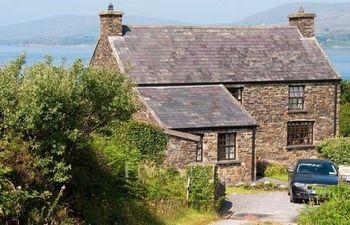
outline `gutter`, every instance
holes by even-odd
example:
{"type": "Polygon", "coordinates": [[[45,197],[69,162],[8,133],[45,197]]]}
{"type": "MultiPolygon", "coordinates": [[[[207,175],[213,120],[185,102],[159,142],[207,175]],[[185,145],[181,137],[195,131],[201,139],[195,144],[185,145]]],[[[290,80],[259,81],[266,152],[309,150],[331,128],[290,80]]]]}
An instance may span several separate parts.
{"type": "Polygon", "coordinates": [[[223,86],[232,85],[239,85],[260,84],[294,84],[307,83],[305,84],[312,83],[323,83],[334,82],[338,82],[342,80],[341,78],[336,78],[332,79],[312,79],[290,80],[274,80],[252,81],[233,81],[215,82],[217,81],[211,82],[190,82],[180,83],[176,82],[170,83],[136,83],[138,87],[157,87],[186,86],[208,85],[225,85],[223,86]]]}

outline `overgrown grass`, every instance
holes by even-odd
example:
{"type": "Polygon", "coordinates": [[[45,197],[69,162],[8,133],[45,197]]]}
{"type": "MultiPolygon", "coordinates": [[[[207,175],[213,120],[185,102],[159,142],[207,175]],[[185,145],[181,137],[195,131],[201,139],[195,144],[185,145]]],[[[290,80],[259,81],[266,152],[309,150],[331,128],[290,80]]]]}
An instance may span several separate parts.
{"type": "Polygon", "coordinates": [[[251,189],[246,189],[243,187],[227,187],[226,192],[228,195],[237,194],[255,194],[263,192],[267,192],[263,190],[251,189]]]}
{"type": "Polygon", "coordinates": [[[226,192],[228,194],[255,194],[264,192],[283,191],[286,189],[284,188],[282,188],[278,185],[269,182],[267,183],[259,183],[251,185],[245,184],[241,186],[233,186],[227,187],[226,192]]]}
{"type": "Polygon", "coordinates": [[[163,217],[163,221],[164,220],[166,225],[206,225],[211,223],[212,222],[219,220],[219,216],[216,214],[212,212],[207,211],[199,211],[192,209],[188,208],[176,213],[171,215],[167,215],[163,217]]]}

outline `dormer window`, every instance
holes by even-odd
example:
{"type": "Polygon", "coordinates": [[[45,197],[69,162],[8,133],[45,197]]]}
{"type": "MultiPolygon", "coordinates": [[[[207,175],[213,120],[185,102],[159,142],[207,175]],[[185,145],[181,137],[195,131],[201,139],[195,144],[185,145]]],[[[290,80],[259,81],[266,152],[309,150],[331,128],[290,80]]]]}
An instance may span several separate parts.
{"type": "Polygon", "coordinates": [[[291,110],[299,110],[304,109],[304,90],[305,86],[301,85],[291,85],[293,86],[289,86],[289,96],[288,109],[291,110]]]}
{"type": "Polygon", "coordinates": [[[242,103],[242,97],[243,87],[227,87],[227,89],[238,102],[240,102],[241,105],[242,103]]]}

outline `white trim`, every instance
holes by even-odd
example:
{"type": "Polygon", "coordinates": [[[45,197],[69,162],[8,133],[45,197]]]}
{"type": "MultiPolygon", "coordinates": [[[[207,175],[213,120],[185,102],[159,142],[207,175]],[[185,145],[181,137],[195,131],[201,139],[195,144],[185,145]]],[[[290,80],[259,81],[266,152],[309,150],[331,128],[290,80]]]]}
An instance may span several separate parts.
{"type": "Polygon", "coordinates": [[[168,135],[177,137],[193,141],[199,142],[201,139],[201,137],[193,134],[182,132],[177,131],[169,129],[165,129],[164,132],[165,134],[169,134],[168,135]]]}

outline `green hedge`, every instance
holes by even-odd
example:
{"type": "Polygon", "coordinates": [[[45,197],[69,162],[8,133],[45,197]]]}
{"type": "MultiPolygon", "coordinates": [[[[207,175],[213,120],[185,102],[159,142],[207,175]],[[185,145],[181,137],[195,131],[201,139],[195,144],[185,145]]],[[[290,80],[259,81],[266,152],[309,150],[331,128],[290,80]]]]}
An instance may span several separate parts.
{"type": "Polygon", "coordinates": [[[326,158],[330,159],[331,160],[338,165],[350,165],[350,138],[346,138],[340,137],[339,138],[329,139],[327,139],[320,143],[317,147],[318,151],[326,158]]]}
{"type": "Polygon", "coordinates": [[[225,198],[225,188],[223,184],[221,184],[217,176],[215,166],[202,166],[196,165],[198,166],[192,166],[188,167],[187,171],[188,179],[188,200],[189,206],[195,209],[200,210],[218,210],[221,206],[222,203],[225,198]]]}

